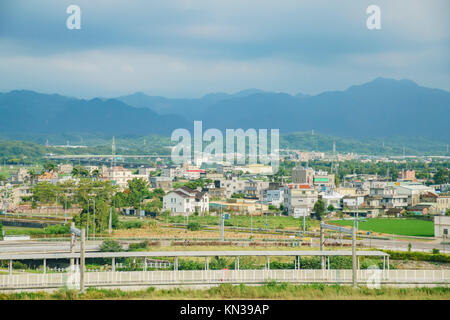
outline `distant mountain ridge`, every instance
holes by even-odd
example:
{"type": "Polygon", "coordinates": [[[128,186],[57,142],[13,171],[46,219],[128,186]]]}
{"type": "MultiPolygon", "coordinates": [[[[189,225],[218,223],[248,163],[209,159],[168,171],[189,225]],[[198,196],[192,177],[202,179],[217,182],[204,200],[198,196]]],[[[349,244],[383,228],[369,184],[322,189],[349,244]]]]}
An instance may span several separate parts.
{"type": "Polygon", "coordinates": [[[19,90],[0,94],[0,132],[43,133],[65,133],[70,132],[124,134],[157,134],[168,135],[176,128],[193,129],[193,120],[202,120],[204,128],[232,129],[241,128],[278,128],[283,133],[313,131],[328,135],[352,138],[372,138],[394,136],[422,137],[447,142],[450,138],[448,126],[450,122],[450,93],[444,90],[422,87],[410,80],[398,80],[382,78],[377,78],[372,81],[359,85],[354,85],[343,91],[329,91],[314,95],[278,93],[252,89],[244,90],[234,94],[222,93],[212,93],[196,99],[174,99],[137,93],[112,99],[98,99],[85,100],[56,95],[42,94],[30,91],[19,90]]]}
{"type": "Polygon", "coordinates": [[[224,129],[229,128],[279,128],[283,133],[314,130],[321,133],[346,137],[368,138],[400,135],[405,136],[421,136],[435,139],[446,140],[450,138],[448,127],[450,120],[450,93],[444,90],[422,87],[410,80],[398,80],[382,78],[377,78],[370,82],[352,86],[343,91],[327,91],[314,96],[301,94],[292,95],[284,93],[267,92],[256,90],[242,91],[236,94],[214,94],[211,100],[208,94],[202,98],[187,100],[162,98],[158,105],[154,103],[154,98],[141,94],[139,105],[133,101],[133,95],[116,98],[131,105],[149,108],[157,112],[177,114],[191,121],[202,120],[205,127],[224,129]],[[160,108],[163,104],[165,109],[160,108]]]}
{"type": "Polygon", "coordinates": [[[176,115],[159,115],[151,110],[132,107],[116,99],[102,99],[96,98],[89,100],[70,98],[59,95],[42,94],[31,91],[19,90],[0,94],[0,132],[37,133],[65,133],[69,132],[92,133],[126,133],[145,134],[149,132],[168,135],[173,129],[189,125],[185,119],[176,115]]]}

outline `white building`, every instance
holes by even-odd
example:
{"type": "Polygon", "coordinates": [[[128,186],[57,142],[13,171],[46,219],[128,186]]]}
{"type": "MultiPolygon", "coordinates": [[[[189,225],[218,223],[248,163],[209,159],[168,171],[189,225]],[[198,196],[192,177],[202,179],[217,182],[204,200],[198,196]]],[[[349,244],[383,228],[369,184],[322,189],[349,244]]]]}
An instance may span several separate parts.
{"type": "Polygon", "coordinates": [[[288,214],[297,217],[304,215],[310,215],[313,209],[314,205],[318,199],[318,194],[317,190],[306,184],[288,184],[284,189],[284,207],[288,214]]]}
{"type": "Polygon", "coordinates": [[[284,191],[283,187],[278,189],[267,189],[262,191],[262,200],[264,204],[271,205],[278,207],[284,202],[284,191]]]}
{"type": "Polygon", "coordinates": [[[169,192],[163,198],[163,209],[168,210],[173,214],[184,214],[188,215],[197,212],[201,214],[209,211],[209,197],[207,193],[194,190],[186,187],[182,187],[169,192]]]}
{"type": "Polygon", "coordinates": [[[123,189],[128,186],[128,181],[136,178],[140,178],[148,182],[149,182],[149,176],[147,175],[133,174],[131,170],[118,166],[112,168],[104,166],[102,168],[102,180],[109,180],[113,182],[113,184],[120,186],[123,189]]]}
{"type": "Polygon", "coordinates": [[[449,237],[450,223],[450,216],[445,216],[441,215],[439,216],[435,216],[434,219],[434,236],[438,238],[446,237],[447,238],[449,237]]]}
{"type": "Polygon", "coordinates": [[[231,198],[231,196],[235,193],[243,193],[245,189],[246,183],[247,182],[243,180],[239,180],[237,177],[233,177],[230,179],[224,179],[220,180],[220,188],[224,188],[225,190],[225,194],[226,198],[231,198]]]}

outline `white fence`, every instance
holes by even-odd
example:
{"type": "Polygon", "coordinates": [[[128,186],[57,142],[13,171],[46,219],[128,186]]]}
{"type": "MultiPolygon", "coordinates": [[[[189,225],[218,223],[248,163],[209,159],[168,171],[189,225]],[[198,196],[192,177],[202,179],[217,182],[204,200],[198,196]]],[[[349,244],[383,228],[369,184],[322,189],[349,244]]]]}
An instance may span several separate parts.
{"type": "MultiPolygon", "coordinates": [[[[270,281],[298,283],[327,283],[350,284],[352,280],[352,270],[191,270],[183,270],[179,271],[142,271],[120,272],[93,272],[85,273],[85,287],[92,287],[172,285],[190,285],[234,283],[259,284],[270,281]]],[[[357,278],[359,284],[365,285],[369,283],[409,285],[437,285],[448,286],[450,278],[450,270],[369,270],[358,270],[357,278]]],[[[24,274],[0,275],[0,290],[67,287],[76,288],[79,284],[79,273],[61,273],[39,274],[28,273],[24,274]]]]}

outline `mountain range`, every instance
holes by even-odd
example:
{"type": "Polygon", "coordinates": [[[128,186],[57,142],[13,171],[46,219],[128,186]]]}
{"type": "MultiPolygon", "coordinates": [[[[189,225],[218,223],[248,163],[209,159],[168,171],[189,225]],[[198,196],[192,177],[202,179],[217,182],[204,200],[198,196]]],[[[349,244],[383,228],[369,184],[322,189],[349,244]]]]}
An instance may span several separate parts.
{"type": "Polygon", "coordinates": [[[47,133],[55,134],[74,133],[97,133],[117,135],[124,134],[152,134],[169,135],[176,128],[193,129],[193,120],[202,120],[204,129],[211,127],[220,129],[233,128],[278,128],[282,134],[303,131],[314,131],[329,135],[358,138],[371,138],[393,136],[423,137],[447,142],[450,137],[450,93],[444,90],[422,87],[409,80],[398,80],[377,78],[370,82],[350,87],[343,91],[330,91],[315,95],[278,93],[251,89],[232,94],[222,93],[212,93],[197,99],[174,99],[137,93],[112,99],[80,99],[54,94],[45,94],[24,90],[17,90],[6,93],[0,93],[0,134],[47,133]]]}

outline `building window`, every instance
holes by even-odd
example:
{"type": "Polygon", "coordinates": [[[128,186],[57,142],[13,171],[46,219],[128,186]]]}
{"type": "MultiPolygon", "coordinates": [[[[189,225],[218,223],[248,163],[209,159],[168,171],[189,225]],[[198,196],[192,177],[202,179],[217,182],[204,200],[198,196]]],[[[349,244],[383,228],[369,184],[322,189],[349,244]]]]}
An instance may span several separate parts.
{"type": "Polygon", "coordinates": [[[448,229],[446,228],[444,228],[443,233],[444,235],[448,235],[448,229]]]}

